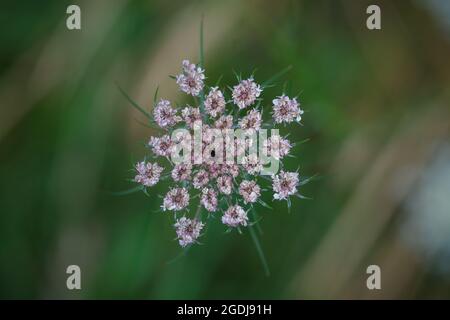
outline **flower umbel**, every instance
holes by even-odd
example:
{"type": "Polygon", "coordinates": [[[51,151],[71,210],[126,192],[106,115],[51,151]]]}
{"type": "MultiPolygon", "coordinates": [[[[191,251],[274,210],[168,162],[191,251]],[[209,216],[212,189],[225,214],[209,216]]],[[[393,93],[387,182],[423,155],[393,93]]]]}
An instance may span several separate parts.
{"type": "Polygon", "coordinates": [[[155,122],[162,128],[170,127],[174,125],[182,119],[177,115],[177,114],[176,110],[172,108],[170,102],[166,100],[161,99],[157,105],[156,106],[153,113],[154,115],[155,122]]]}
{"type": "Polygon", "coordinates": [[[239,189],[239,194],[242,196],[245,203],[252,203],[256,202],[260,195],[260,189],[259,185],[257,185],[256,181],[251,181],[245,180],[241,182],[239,189]]]}
{"type": "Polygon", "coordinates": [[[184,217],[179,218],[174,225],[179,243],[183,248],[190,244],[194,243],[200,235],[201,230],[203,229],[204,225],[203,223],[194,219],[191,219],[184,217]]]}
{"type": "Polygon", "coordinates": [[[153,151],[155,155],[167,157],[170,156],[174,146],[172,141],[170,137],[167,135],[163,135],[165,136],[157,137],[151,137],[149,142],[149,146],[151,146],[153,151]]]}
{"type": "Polygon", "coordinates": [[[247,130],[252,129],[256,131],[257,131],[261,128],[262,118],[261,113],[255,109],[252,109],[247,115],[240,120],[239,124],[241,128],[242,129],[247,130]]]}
{"type": "Polygon", "coordinates": [[[193,96],[198,96],[204,86],[204,81],[205,77],[204,74],[204,70],[194,64],[190,63],[187,59],[182,62],[183,72],[176,77],[176,81],[182,91],[193,96]]]}
{"type": "Polygon", "coordinates": [[[218,201],[217,196],[217,192],[213,190],[215,189],[209,188],[205,188],[202,190],[201,203],[207,211],[212,212],[216,211],[217,209],[218,201]]]}
{"type": "Polygon", "coordinates": [[[248,217],[246,212],[242,207],[238,205],[233,205],[235,206],[232,206],[227,209],[222,217],[222,222],[226,225],[230,227],[247,226],[248,217]]]}
{"type": "Polygon", "coordinates": [[[142,185],[147,187],[155,185],[159,180],[160,178],[161,173],[164,169],[156,163],[152,163],[140,162],[136,164],[136,170],[138,174],[136,175],[134,180],[138,183],[142,184],[142,185]]]}
{"type": "Polygon", "coordinates": [[[297,172],[289,172],[279,171],[281,172],[273,177],[273,191],[275,192],[273,196],[274,199],[281,200],[288,198],[290,195],[294,195],[297,191],[297,186],[299,182],[299,176],[297,172]]]}
{"type": "Polygon", "coordinates": [[[134,182],[138,183],[137,190],[143,190],[149,195],[148,189],[162,180],[168,181],[172,184],[162,200],[161,211],[173,213],[175,221],[174,225],[179,243],[183,248],[196,243],[203,229],[210,218],[221,217],[221,221],[229,230],[250,227],[256,223],[256,207],[258,203],[268,207],[264,200],[264,194],[271,186],[273,191],[272,198],[278,200],[285,200],[290,207],[290,196],[300,196],[297,191],[301,181],[298,172],[285,171],[285,167],[280,161],[287,156],[296,156],[293,152],[294,145],[286,137],[282,137],[274,125],[284,123],[300,122],[303,112],[297,99],[282,94],[272,100],[272,105],[264,104],[261,96],[263,89],[267,87],[267,81],[260,85],[251,77],[244,80],[238,79],[238,84],[231,88],[207,85],[202,63],[197,65],[185,59],[182,63],[182,72],[174,78],[182,91],[191,96],[188,104],[184,103],[182,108],[166,99],[154,99],[155,105],[152,114],[144,112],[150,120],[150,124],[156,123],[162,133],[149,138],[148,146],[151,151],[144,160],[136,163],[134,182]],[[267,174],[266,167],[268,157],[276,160],[279,165],[273,172],[267,174]],[[266,139],[259,136],[267,137],[265,128],[272,128],[270,137],[266,139]],[[259,151],[252,151],[262,147],[266,154],[262,157],[259,151]],[[183,157],[178,157],[181,146],[183,157]],[[164,167],[168,171],[163,173],[164,167]],[[215,147],[220,142],[220,147],[215,147]]]}
{"type": "Polygon", "coordinates": [[[276,123],[289,123],[295,121],[299,122],[301,119],[301,115],[303,114],[303,110],[300,109],[299,104],[295,98],[291,99],[288,97],[283,95],[273,100],[273,118],[276,123]]]}
{"type": "Polygon", "coordinates": [[[222,113],[225,108],[225,104],[226,104],[224,97],[222,93],[217,87],[213,87],[209,93],[206,99],[204,104],[205,106],[205,110],[210,116],[215,117],[221,113],[222,113]]]}
{"type": "Polygon", "coordinates": [[[192,169],[192,165],[189,163],[180,163],[176,165],[175,165],[172,171],[171,175],[174,181],[182,181],[190,179],[190,177],[192,169]]]}
{"type": "Polygon", "coordinates": [[[233,102],[240,108],[238,109],[243,109],[253,104],[260,95],[262,91],[260,86],[254,82],[253,78],[249,78],[249,79],[241,81],[238,85],[234,86],[232,94],[233,102]]]}
{"type": "Polygon", "coordinates": [[[201,120],[201,116],[199,108],[195,108],[188,106],[182,110],[182,116],[186,124],[191,128],[193,128],[195,121],[197,121],[201,120]]]}
{"type": "Polygon", "coordinates": [[[190,199],[189,194],[186,188],[174,188],[167,193],[164,199],[162,207],[164,211],[168,210],[179,211],[185,208],[189,205],[189,201],[190,199]]]}
{"type": "Polygon", "coordinates": [[[278,135],[274,135],[270,137],[264,142],[264,145],[267,149],[267,154],[277,159],[281,159],[288,155],[292,147],[292,145],[289,141],[289,140],[282,137],[278,135]]]}

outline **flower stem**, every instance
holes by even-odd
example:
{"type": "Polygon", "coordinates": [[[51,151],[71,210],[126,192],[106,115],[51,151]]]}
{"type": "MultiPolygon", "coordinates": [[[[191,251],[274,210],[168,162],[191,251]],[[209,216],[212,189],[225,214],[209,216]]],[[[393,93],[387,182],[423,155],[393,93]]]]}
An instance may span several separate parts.
{"type": "Polygon", "coordinates": [[[198,219],[201,213],[201,204],[199,204],[197,208],[195,216],[195,220],[199,220],[198,219]]]}

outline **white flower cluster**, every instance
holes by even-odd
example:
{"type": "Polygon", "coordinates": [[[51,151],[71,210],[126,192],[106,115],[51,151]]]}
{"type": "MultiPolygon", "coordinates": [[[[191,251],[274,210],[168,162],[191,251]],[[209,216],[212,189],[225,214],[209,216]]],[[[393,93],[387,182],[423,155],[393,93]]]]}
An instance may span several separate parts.
{"type": "MultiPolygon", "coordinates": [[[[195,97],[195,106],[173,107],[168,100],[160,99],[153,108],[153,120],[166,133],[158,137],[150,137],[148,144],[155,162],[138,162],[135,167],[137,174],[134,180],[145,188],[153,186],[163,177],[171,179],[174,184],[163,198],[162,210],[174,212],[176,221],[174,225],[179,243],[183,247],[197,242],[203,228],[201,209],[205,209],[209,216],[222,212],[221,220],[224,225],[231,228],[246,227],[250,222],[247,207],[260,203],[265,204],[260,197],[264,189],[259,184],[264,181],[259,179],[263,166],[258,156],[254,154],[245,155],[245,149],[253,141],[241,142],[228,139],[224,133],[227,129],[239,128],[244,130],[258,132],[262,127],[282,123],[299,122],[303,113],[296,98],[290,98],[284,94],[274,99],[271,109],[272,119],[264,122],[261,104],[263,88],[252,77],[241,81],[228,92],[220,90],[219,87],[206,87],[204,70],[185,59],[182,64],[182,72],[175,77],[181,91],[195,97]],[[184,134],[172,135],[175,129],[183,128],[192,131],[198,122],[202,123],[201,151],[202,159],[199,163],[198,155],[191,154],[186,161],[175,164],[169,159],[177,144],[182,143],[191,145],[192,141],[184,134]],[[237,164],[224,161],[224,155],[216,153],[209,147],[218,139],[206,129],[215,129],[232,144],[233,155],[242,155],[242,163],[237,164]],[[199,198],[199,207],[194,218],[187,218],[185,214],[195,196],[199,198]],[[170,172],[163,176],[163,167],[155,161],[158,157],[163,161],[168,161],[170,172]]],[[[286,200],[293,195],[298,195],[299,176],[297,172],[281,171],[272,177],[273,200],[286,200]]],[[[268,155],[272,154],[278,161],[289,155],[293,145],[287,138],[272,134],[263,144],[267,150],[268,155]]]]}

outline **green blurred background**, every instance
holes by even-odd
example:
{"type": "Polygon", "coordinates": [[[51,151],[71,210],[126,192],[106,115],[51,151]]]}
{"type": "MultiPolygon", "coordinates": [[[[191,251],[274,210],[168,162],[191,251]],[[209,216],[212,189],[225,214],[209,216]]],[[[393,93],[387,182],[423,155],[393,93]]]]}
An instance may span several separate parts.
{"type": "Polygon", "coordinates": [[[48,1],[2,1],[0,15],[0,298],[89,298],[189,299],[239,298],[301,299],[316,298],[450,298],[450,58],[450,1],[292,1],[48,1]],[[131,165],[145,154],[143,144],[154,131],[140,125],[141,115],[132,109],[114,85],[116,81],[138,102],[150,109],[154,91],[159,84],[161,96],[184,102],[170,74],[176,74],[184,57],[198,62],[199,28],[202,13],[205,21],[205,66],[208,79],[214,82],[223,74],[222,83],[234,85],[233,69],[248,74],[257,67],[255,78],[260,83],[288,65],[294,66],[277,87],[263,92],[268,102],[288,83],[295,94],[299,92],[304,111],[303,126],[291,127],[292,141],[310,140],[294,149],[298,158],[289,160],[286,167],[321,177],[303,187],[301,192],[313,200],[294,200],[290,214],[284,201],[273,203],[273,211],[260,207],[263,246],[272,274],[266,278],[249,234],[225,233],[217,218],[199,244],[182,257],[169,216],[156,212],[168,183],[158,184],[149,198],[142,193],[116,198],[107,192],[130,188],[131,165]],[[66,266],[78,264],[82,271],[82,291],[69,291],[66,287],[66,266]],[[82,30],[68,31],[65,25],[67,5],[78,4],[81,8],[82,30]],[[366,6],[375,3],[381,7],[382,30],[371,31],[366,28],[366,6]],[[366,289],[366,267],[374,263],[382,267],[382,290],[366,289]]]}

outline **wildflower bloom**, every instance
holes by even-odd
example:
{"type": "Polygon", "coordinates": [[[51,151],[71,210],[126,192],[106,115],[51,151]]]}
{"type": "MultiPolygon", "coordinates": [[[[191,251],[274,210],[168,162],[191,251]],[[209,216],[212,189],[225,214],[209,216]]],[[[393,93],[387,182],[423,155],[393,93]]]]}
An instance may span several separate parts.
{"type": "Polygon", "coordinates": [[[200,233],[204,226],[202,222],[184,217],[178,219],[174,225],[179,243],[182,247],[186,247],[186,246],[195,242],[200,235],[200,233]]]}
{"type": "Polygon", "coordinates": [[[227,209],[222,217],[222,223],[231,227],[246,226],[247,226],[248,219],[246,211],[240,206],[238,205],[233,205],[235,206],[231,206],[227,209]]]}
{"type": "Polygon", "coordinates": [[[282,200],[287,199],[290,195],[294,195],[297,191],[297,186],[299,182],[299,176],[297,172],[286,172],[281,170],[279,174],[274,176],[272,185],[274,193],[273,197],[278,200],[282,200]]]}
{"type": "Polygon", "coordinates": [[[221,164],[220,166],[220,170],[221,174],[228,174],[235,178],[239,175],[239,166],[235,164],[221,164]]]}
{"type": "Polygon", "coordinates": [[[246,180],[242,181],[239,187],[239,194],[242,196],[245,203],[252,203],[256,202],[260,195],[260,188],[256,181],[251,181],[246,180]]]}
{"type": "Polygon", "coordinates": [[[187,207],[189,204],[190,197],[186,188],[174,188],[169,191],[164,198],[162,208],[164,211],[168,210],[175,211],[179,211],[187,207]]]}
{"type": "Polygon", "coordinates": [[[208,212],[215,212],[217,209],[218,201],[217,196],[217,192],[212,188],[203,188],[200,202],[208,212]]]}
{"type": "Polygon", "coordinates": [[[195,189],[199,189],[208,184],[209,180],[209,175],[207,171],[203,169],[200,169],[194,176],[193,181],[193,185],[195,189]]]}
{"type": "Polygon", "coordinates": [[[300,109],[299,104],[295,98],[291,99],[285,95],[282,95],[277,98],[273,100],[273,118],[276,123],[289,123],[295,121],[299,122],[301,119],[301,115],[303,114],[303,110],[300,109]]]}
{"type": "Polygon", "coordinates": [[[241,129],[247,130],[252,129],[256,131],[257,131],[261,128],[262,118],[261,113],[255,109],[252,109],[247,115],[240,120],[239,124],[241,129]]]}
{"type": "Polygon", "coordinates": [[[211,163],[207,165],[207,169],[209,174],[211,178],[217,178],[219,176],[220,172],[220,165],[216,163],[211,163]]]}
{"type": "Polygon", "coordinates": [[[249,207],[256,209],[255,203],[266,204],[261,200],[262,192],[266,190],[266,184],[272,184],[273,198],[277,200],[289,200],[290,195],[298,195],[299,173],[280,170],[278,174],[274,171],[270,179],[259,179],[259,175],[267,175],[271,169],[285,166],[272,165],[273,159],[280,160],[290,153],[293,145],[287,139],[273,133],[267,140],[257,141],[267,135],[261,130],[280,123],[300,122],[303,112],[298,101],[283,94],[272,100],[271,120],[263,120],[264,103],[260,103],[262,88],[252,77],[241,81],[228,91],[215,87],[208,87],[210,92],[204,92],[206,86],[204,70],[186,59],[182,63],[182,72],[176,76],[176,81],[182,91],[194,97],[202,95],[199,99],[191,99],[191,104],[179,109],[174,108],[168,100],[160,99],[155,106],[152,113],[154,122],[165,131],[163,135],[150,137],[148,144],[155,162],[142,161],[136,164],[134,181],[145,187],[153,186],[162,178],[163,166],[158,163],[169,163],[170,169],[168,175],[174,184],[164,195],[161,206],[161,211],[171,211],[176,221],[174,225],[179,244],[183,247],[196,243],[206,222],[202,222],[202,217],[214,217],[213,212],[221,212],[221,222],[232,229],[251,225],[247,212],[249,207]],[[268,159],[259,153],[265,149],[270,161],[271,167],[262,167],[268,159]],[[198,205],[197,209],[189,207],[192,202],[198,205]],[[182,214],[193,215],[190,219],[182,214]],[[231,94],[230,104],[226,99],[231,94]],[[225,208],[219,204],[229,204],[225,208]],[[182,150],[182,162],[179,161],[182,150]]]}
{"type": "Polygon", "coordinates": [[[219,87],[212,87],[204,103],[206,113],[213,117],[217,117],[216,116],[224,111],[226,102],[225,101],[223,94],[218,88],[219,87]]]}
{"type": "Polygon", "coordinates": [[[205,148],[207,146],[205,145],[211,144],[214,140],[214,135],[211,127],[207,124],[202,124],[202,138],[204,145],[205,148]]]}
{"type": "Polygon", "coordinates": [[[201,116],[199,108],[195,108],[188,106],[181,111],[181,112],[183,119],[187,125],[191,128],[193,128],[195,121],[199,121],[201,120],[201,116]]]}
{"type": "Polygon", "coordinates": [[[189,163],[181,162],[183,163],[176,164],[173,169],[171,175],[174,181],[182,181],[190,179],[190,177],[192,169],[192,165],[189,163]]]}
{"type": "Polygon", "coordinates": [[[220,192],[227,195],[231,194],[232,190],[232,185],[233,185],[231,176],[223,175],[217,178],[217,186],[220,192]]]}
{"type": "Polygon", "coordinates": [[[135,177],[135,182],[142,184],[142,185],[147,187],[155,185],[159,180],[161,174],[163,170],[163,168],[156,163],[147,163],[143,161],[136,164],[135,169],[136,167],[137,174],[135,177]]]}
{"type": "MultiPolygon", "coordinates": [[[[244,157],[246,153],[246,150],[250,150],[253,146],[254,147],[257,142],[256,140],[255,142],[252,136],[248,136],[244,138],[246,139],[240,139],[236,138],[235,141],[235,146],[234,150],[236,158],[237,157],[244,157]]],[[[251,130],[250,133],[254,133],[251,130]]],[[[248,161],[246,160],[244,159],[244,161],[248,161]]]]}
{"type": "Polygon", "coordinates": [[[181,120],[181,119],[177,114],[176,110],[173,108],[168,100],[161,99],[158,103],[154,109],[153,113],[155,122],[162,128],[165,128],[174,126],[175,124],[181,120]]]}
{"type": "Polygon", "coordinates": [[[253,104],[260,95],[262,91],[260,86],[254,82],[253,78],[249,78],[249,79],[241,81],[238,85],[234,86],[232,94],[233,102],[240,108],[238,109],[243,109],[253,104]]]}
{"type": "Polygon", "coordinates": [[[253,175],[257,175],[262,169],[262,164],[260,163],[258,158],[256,154],[251,154],[242,158],[242,164],[244,168],[249,174],[253,175]]]}
{"type": "Polygon", "coordinates": [[[182,62],[183,72],[176,77],[176,81],[182,91],[193,96],[198,96],[202,90],[204,86],[204,78],[205,80],[204,72],[201,68],[196,66],[195,64],[191,64],[187,59],[182,62]]]}
{"type": "Polygon", "coordinates": [[[288,155],[292,147],[292,145],[289,140],[282,137],[278,135],[274,135],[270,137],[265,141],[264,140],[264,145],[267,149],[267,155],[269,155],[273,157],[278,160],[281,159],[287,155],[288,155]]]}
{"type": "Polygon", "coordinates": [[[192,144],[192,138],[188,131],[178,131],[173,134],[173,141],[171,142],[178,144],[187,146],[192,144]]]}
{"type": "Polygon", "coordinates": [[[229,115],[222,115],[219,119],[215,121],[215,125],[214,123],[215,128],[223,130],[226,129],[231,129],[233,125],[233,116],[229,115]]]}
{"type": "Polygon", "coordinates": [[[288,139],[287,139],[280,137],[279,140],[279,147],[278,154],[280,159],[284,157],[289,154],[290,150],[291,150],[292,146],[288,139]]]}
{"type": "Polygon", "coordinates": [[[169,136],[170,135],[163,135],[165,136],[157,137],[151,137],[149,142],[149,146],[151,146],[154,153],[159,156],[163,156],[167,157],[171,155],[174,145],[169,136]]]}

